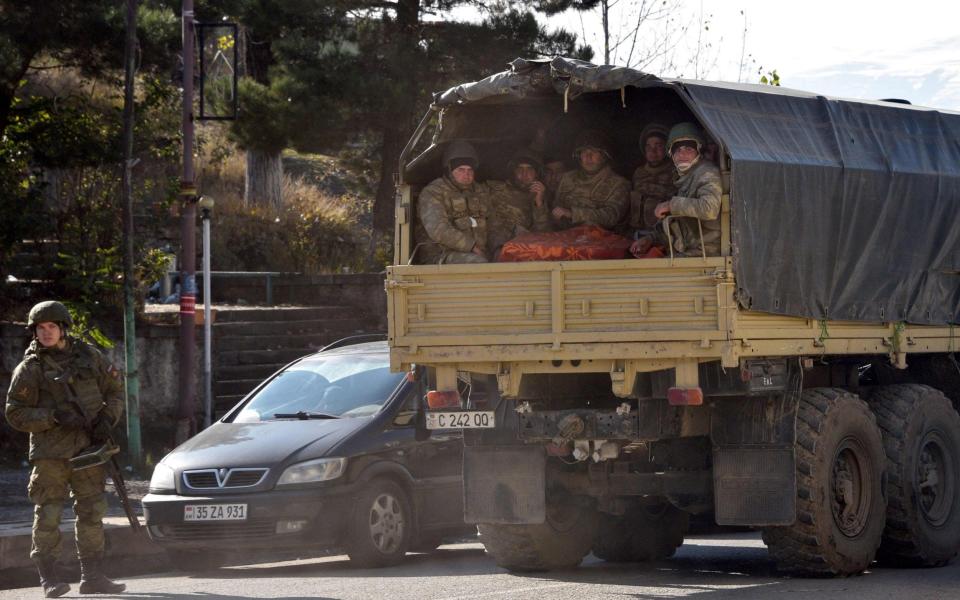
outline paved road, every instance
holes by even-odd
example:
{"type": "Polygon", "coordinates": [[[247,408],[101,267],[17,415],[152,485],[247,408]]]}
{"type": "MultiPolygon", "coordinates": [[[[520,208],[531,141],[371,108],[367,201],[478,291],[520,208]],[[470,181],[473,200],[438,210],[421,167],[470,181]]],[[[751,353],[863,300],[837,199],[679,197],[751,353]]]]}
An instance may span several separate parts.
{"type": "MultiPolygon", "coordinates": [[[[882,600],[887,599],[960,599],[960,564],[929,570],[877,569],[862,576],[842,579],[789,579],[776,576],[757,534],[729,534],[689,538],[674,558],[653,564],[609,565],[590,556],[580,569],[554,573],[517,576],[496,567],[478,543],[442,547],[440,552],[430,555],[414,555],[402,566],[380,570],[352,569],[344,556],[236,567],[188,575],[169,573],[125,579],[130,592],[117,598],[148,600],[195,598],[206,600],[226,600],[254,598],[325,598],[343,600],[389,599],[394,600],[480,600],[508,598],[539,599],[571,598],[584,599],[625,599],[694,598],[707,600],[802,599],[882,600]]],[[[39,597],[37,588],[1,591],[0,600],[39,597]]],[[[78,597],[75,587],[69,596],[78,597]]]]}

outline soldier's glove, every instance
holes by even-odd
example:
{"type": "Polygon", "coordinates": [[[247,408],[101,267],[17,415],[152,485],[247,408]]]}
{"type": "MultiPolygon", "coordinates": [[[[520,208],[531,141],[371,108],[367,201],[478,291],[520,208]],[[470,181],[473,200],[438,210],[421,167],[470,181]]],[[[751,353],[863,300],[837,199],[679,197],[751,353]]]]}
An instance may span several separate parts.
{"type": "Polygon", "coordinates": [[[113,427],[108,417],[104,416],[100,416],[95,420],[92,432],[92,438],[95,443],[102,443],[108,441],[112,436],[112,431],[113,427]]]}
{"type": "Polygon", "coordinates": [[[82,429],[88,426],[83,416],[73,409],[56,409],[53,414],[55,422],[60,426],[66,429],[82,429]]]}

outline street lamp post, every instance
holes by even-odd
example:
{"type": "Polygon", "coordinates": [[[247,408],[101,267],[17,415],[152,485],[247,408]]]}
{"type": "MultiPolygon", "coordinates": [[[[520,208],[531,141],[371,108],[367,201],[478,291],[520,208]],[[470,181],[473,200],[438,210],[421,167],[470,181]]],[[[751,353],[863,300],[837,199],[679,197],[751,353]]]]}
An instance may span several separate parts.
{"type": "Polygon", "coordinates": [[[202,262],[203,284],[204,324],[204,428],[210,427],[212,421],[213,408],[212,385],[212,326],[211,319],[212,315],[211,274],[210,219],[214,204],[213,198],[202,195],[197,204],[201,211],[202,227],[202,241],[203,251],[202,262]]]}

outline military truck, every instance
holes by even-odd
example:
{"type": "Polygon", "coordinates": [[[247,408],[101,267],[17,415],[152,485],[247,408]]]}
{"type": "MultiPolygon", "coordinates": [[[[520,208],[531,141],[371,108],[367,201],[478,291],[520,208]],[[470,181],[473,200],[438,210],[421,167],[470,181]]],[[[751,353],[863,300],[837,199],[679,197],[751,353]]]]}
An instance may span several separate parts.
{"type": "Polygon", "coordinates": [[[658,78],[635,70],[558,58],[546,61],[515,60],[508,71],[437,94],[402,155],[396,209],[395,259],[386,277],[392,369],[426,366],[431,378],[426,428],[464,427],[464,518],[479,525],[482,541],[500,566],[517,571],[575,567],[588,552],[611,562],[669,557],[682,542],[691,515],[712,515],[717,524],[757,527],[779,569],[803,575],[847,575],[861,572],[876,559],[896,566],[934,566],[948,563],[960,547],[960,374],[955,357],[960,312],[960,114],[882,101],[842,100],[778,87],[658,78]],[[429,242],[416,227],[417,196],[424,185],[442,174],[439,157],[450,140],[469,139],[481,155],[480,178],[504,178],[503,158],[547,129],[559,149],[580,128],[604,129],[614,140],[616,169],[628,178],[638,160],[637,133],[649,122],[697,122],[712,142],[723,182],[722,255],[644,259],[516,262],[462,265],[417,264],[417,247],[429,242]]]}

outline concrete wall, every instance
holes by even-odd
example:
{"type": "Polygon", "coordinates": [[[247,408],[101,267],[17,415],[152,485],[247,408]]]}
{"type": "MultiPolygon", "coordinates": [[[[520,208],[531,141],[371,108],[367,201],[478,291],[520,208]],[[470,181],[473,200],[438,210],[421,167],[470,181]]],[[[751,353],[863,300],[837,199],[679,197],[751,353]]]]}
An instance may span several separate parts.
{"type": "MultiPolygon", "coordinates": [[[[140,323],[137,330],[137,350],[140,396],[141,432],[144,448],[154,454],[172,446],[178,389],[178,343],[179,327],[174,325],[163,325],[140,323]]],[[[4,401],[9,385],[12,371],[21,360],[29,341],[23,324],[1,323],[0,328],[0,387],[3,391],[4,401]]],[[[27,434],[16,432],[2,419],[0,430],[0,449],[12,449],[25,452],[18,455],[24,458],[27,445],[27,434]]],[[[110,361],[120,369],[124,369],[125,353],[122,335],[117,336],[111,335],[116,345],[105,353],[110,361]]],[[[197,388],[200,392],[199,379],[202,375],[202,332],[198,329],[197,369],[197,388]]]]}

